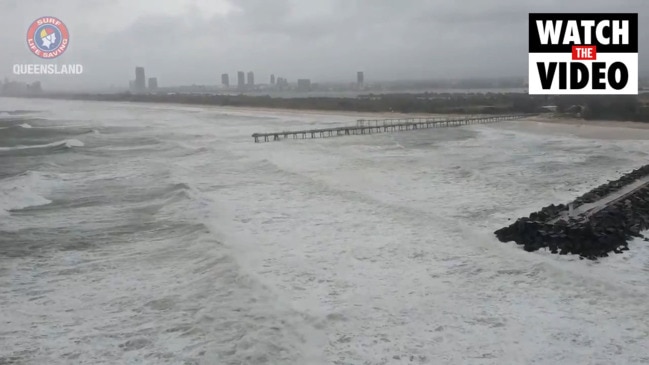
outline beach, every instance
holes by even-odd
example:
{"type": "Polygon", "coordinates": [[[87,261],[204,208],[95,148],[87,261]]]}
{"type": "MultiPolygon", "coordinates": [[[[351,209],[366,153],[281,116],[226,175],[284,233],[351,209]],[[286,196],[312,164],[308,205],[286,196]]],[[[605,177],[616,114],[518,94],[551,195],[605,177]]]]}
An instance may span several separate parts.
{"type": "Polygon", "coordinates": [[[568,135],[582,138],[599,139],[643,140],[649,138],[649,123],[622,121],[609,121],[587,120],[572,118],[555,118],[544,116],[533,116],[525,119],[519,122],[506,122],[502,125],[513,130],[523,130],[536,133],[551,135],[568,135]]]}

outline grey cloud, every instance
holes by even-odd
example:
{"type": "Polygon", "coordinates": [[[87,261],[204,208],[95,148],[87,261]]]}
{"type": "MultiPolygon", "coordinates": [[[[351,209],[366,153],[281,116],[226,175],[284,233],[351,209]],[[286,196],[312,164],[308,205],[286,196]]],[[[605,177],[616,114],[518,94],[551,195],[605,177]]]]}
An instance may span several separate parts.
{"type": "MultiPolygon", "coordinates": [[[[600,0],[548,0],[466,0],[462,1],[420,0],[230,0],[232,11],[226,15],[214,12],[216,1],[196,0],[189,2],[166,0],[142,0],[129,5],[128,0],[110,1],[60,0],[58,16],[66,21],[73,32],[70,48],[59,61],[69,63],[83,62],[87,73],[73,81],[78,84],[86,83],[127,85],[136,65],[146,66],[148,74],[159,76],[161,84],[218,84],[220,73],[253,70],[263,82],[271,72],[294,79],[308,76],[315,81],[354,80],[356,70],[365,70],[367,80],[402,78],[430,78],[493,75],[527,75],[527,13],[535,12],[639,12],[641,45],[649,41],[647,30],[649,3],[642,0],[624,0],[615,2],[600,0]]],[[[0,70],[7,70],[11,63],[37,61],[26,49],[24,42],[25,20],[42,15],[37,2],[3,0],[0,20],[8,30],[0,34],[0,42],[7,51],[0,59],[0,70]]],[[[641,48],[641,71],[649,73],[649,64],[641,48]]]]}

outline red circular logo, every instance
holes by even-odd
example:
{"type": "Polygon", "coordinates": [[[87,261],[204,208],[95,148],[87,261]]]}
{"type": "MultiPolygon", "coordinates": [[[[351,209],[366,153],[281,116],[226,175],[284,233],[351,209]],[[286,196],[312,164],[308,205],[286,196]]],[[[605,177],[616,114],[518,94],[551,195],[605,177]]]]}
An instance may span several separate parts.
{"type": "Polygon", "coordinates": [[[69,41],[69,34],[68,29],[64,23],[57,18],[47,16],[36,19],[29,27],[27,33],[27,43],[30,51],[40,58],[51,59],[58,57],[64,53],[67,48],[69,41]]]}

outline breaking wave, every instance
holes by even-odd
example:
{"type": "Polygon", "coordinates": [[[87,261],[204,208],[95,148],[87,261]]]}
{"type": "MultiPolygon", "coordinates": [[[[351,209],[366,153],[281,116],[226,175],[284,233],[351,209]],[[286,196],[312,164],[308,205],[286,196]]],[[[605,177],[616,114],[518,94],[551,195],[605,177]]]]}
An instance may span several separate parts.
{"type": "Polygon", "coordinates": [[[10,151],[30,149],[48,148],[55,147],[67,147],[65,148],[82,147],[86,145],[82,141],[75,139],[69,139],[41,145],[22,146],[6,147],[0,147],[0,151],[10,151]]]}
{"type": "Polygon", "coordinates": [[[44,197],[56,186],[59,181],[55,175],[34,171],[29,171],[20,175],[0,180],[0,215],[6,215],[13,210],[25,209],[25,208],[50,204],[52,201],[44,197]]]}

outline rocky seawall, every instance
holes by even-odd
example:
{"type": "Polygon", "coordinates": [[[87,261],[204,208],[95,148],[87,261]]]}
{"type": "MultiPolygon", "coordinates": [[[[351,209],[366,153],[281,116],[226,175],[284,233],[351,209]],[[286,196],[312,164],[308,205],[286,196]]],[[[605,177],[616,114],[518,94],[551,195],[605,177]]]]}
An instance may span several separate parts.
{"type": "Polygon", "coordinates": [[[641,232],[649,228],[649,184],[643,184],[616,199],[577,215],[568,216],[568,208],[571,203],[575,209],[584,204],[594,203],[620,191],[629,185],[649,176],[649,164],[624,175],[619,179],[600,186],[567,204],[551,205],[518,220],[511,225],[493,232],[501,242],[515,242],[520,245],[527,251],[535,251],[546,247],[553,253],[579,255],[583,258],[594,259],[607,256],[612,252],[619,253],[628,249],[628,241],[635,237],[642,237],[641,232]]]}

